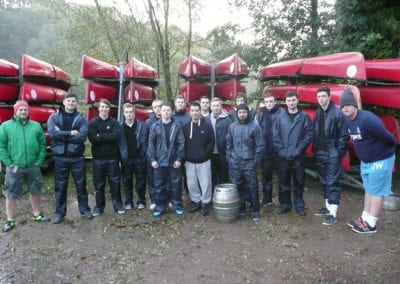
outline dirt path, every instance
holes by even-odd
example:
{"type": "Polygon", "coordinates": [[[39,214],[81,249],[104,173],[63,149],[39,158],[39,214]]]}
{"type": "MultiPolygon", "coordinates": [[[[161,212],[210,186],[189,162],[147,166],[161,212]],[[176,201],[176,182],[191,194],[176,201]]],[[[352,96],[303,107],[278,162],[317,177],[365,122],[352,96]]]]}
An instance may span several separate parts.
{"type": "MultiPolygon", "coordinates": [[[[311,214],[322,205],[322,201],[317,182],[310,178],[305,195],[308,216],[302,218],[292,212],[283,216],[277,215],[274,206],[262,209],[262,221],[255,222],[246,216],[231,224],[220,224],[212,215],[204,217],[196,213],[178,217],[170,212],[159,219],[154,219],[148,209],[140,211],[135,209],[123,215],[117,215],[111,211],[111,202],[107,204],[105,214],[88,221],[80,217],[74,195],[69,196],[70,203],[66,220],[59,225],[34,223],[31,219],[27,196],[20,201],[17,228],[6,234],[0,234],[0,283],[97,283],[101,282],[114,283],[301,283],[329,282],[350,283],[397,283],[400,278],[400,211],[384,211],[379,221],[378,233],[374,235],[360,235],[352,232],[345,222],[361,212],[363,193],[359,190],[345,188],[339,214],[339,223],[333,226],[321,225],[322,218],[311,214]]],[[[51,214],[54,210],[53,195],[43,197],[44,209],[51,214]]],[[[0,198],[0,212],[4,221],[4,198],[0,198]]],[[[397,178],[394,188],[398,192],[400,188],[397,178]]],[[[90,204],[95,203],[90,195],[90,204]]]]}

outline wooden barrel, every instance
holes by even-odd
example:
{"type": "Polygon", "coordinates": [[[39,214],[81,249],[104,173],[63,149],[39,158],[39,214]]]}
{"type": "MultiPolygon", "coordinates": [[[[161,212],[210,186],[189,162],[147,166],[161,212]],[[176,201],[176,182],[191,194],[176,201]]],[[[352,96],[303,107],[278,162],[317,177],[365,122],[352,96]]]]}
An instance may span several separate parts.
{"type": "Polygon", "coordinates": [[[235,221],[238,217],[240,206],[239,198],[239,194],[237,189],[234,184],[224,183],[226,184],[219,184],[215,186],[213,198],[213,210],[216,217],[220,222],[224,222],[226,223],[235,221]]]}

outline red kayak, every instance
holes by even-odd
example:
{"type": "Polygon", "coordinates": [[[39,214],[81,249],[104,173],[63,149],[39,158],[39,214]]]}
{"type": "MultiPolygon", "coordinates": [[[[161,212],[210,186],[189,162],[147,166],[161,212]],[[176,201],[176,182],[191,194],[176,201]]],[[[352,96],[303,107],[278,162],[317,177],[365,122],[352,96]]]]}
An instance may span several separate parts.
{"type": "Polygon", "coordinates": [[[133,103],[138,102],[150,102],[156,98],[157,94],[156,90],[153,88],[149,86],[137,83],[138,82],[131,81],[125,88],[125,99],[129,102],[133,103]]]}
{"type": "Polygon", "coordinates": [[[400,82],[400,59],[378,59],[374,60],[366,60],[366,71],[367,79],[372,81],[376,80],[379,81],[396,82],[400,82]]]}
{"type": "Polygon", "coordinates": [[[29,118],[34,121],[41,123],[47,123],[47,121],[49,117],[52,113],[56,112],[58,110],[54,107],[42,106],[29,106],[29,118]]]}
{"type": "Polygon", "coordinates": [[[12,118],[14,114],[14,110],[12,106],[0,106],[0,124],[12,118]]]}
{"type": "Polygon", "coordinates": [[[239,80],[238,80],[234,78],[227,81],[216,84],[215,89],[215,95],[220,98],[226,100],[234,100],[237,93],[241,93],[246,94],[246,90],[245,86],[242,85],[239,80]]]}
{"type": "Polygon", "coordinates": [[[0,77],[18,77],[19,75],[19,69],[18,65],[15,64],[3,59],[0,59],[0,77]]]}
{"type": "Polygon", "coordinates": [[[192,55],[190,55],[181,63],[180,63],[178,72],[179,76],[180,76],[187,80],[199,78],[197,79],[209,79],[210,77],[211,72],[211,68],[210,64],[192,55]]]}
{"type": "Polygon", "coordinates": [[[135,119],[137,119],[141,121],[146,121],[149,117],[152,112],[152,109],[150,108],[140,108],[136,107],[135,110],[135,119]]]}
{"type": "Polygon", "coordinates": [[[260,69],[259,73],[259,77],[261,81],[281,79],[289,80],[295,78],[299,78],[303,77],[308,78],[339,78],[359,80],[366,80],[367,78],[365,68],[365,60],[362,54],[357,52],[349,52],[347,53],[340,53],[309,58],[292,60],[269,65],[260,69]]]}
{"type": "Polygon", "coordinates": [[[91,81],[87,81],[87,83],[85,91],[85,99],[87,104],[90,104],[98,101],[102,99],[106,99],[110,101],[111,102],[118,102],[119,92],[119,91],[118,87],[103,84],[91,81]]]}
{"type": "Polygon", "coordinates": [[[264,95],[267,92],[271,92],[275,95],[278,100],[285,100],[285,96],[287,92],[292,91],[297,91],[297,86],[295,85],[279,85],[275,86],[268,86],[264,87],[263,92],[264,95]]]}
{"type": "Polygon", "coordinates": [[[119,80],[119,68],[113,65],[85,55],[83,55],[81,65],[81,77],[88,79],[106,79],[119,80]]]}
{"type": "Polygon", "coordinates": [[[133,57],[128,63],[125,67],[124,73],[124,77],[128,79],[132,79],[138,81],[146,81],[156,83],[158,83],[159,77],[159,75],[154,68],[140,61],[133,57]]]}
{"type": "Polygon", "coordinates": [[[239,78],[247,77],[249,70],[248,70],[246,62],[242,59],[236,53],[216,63],[215,70],[215,75],[218,76],[225,76],[239,78]]]}
{"type": "Polygon", "coordinates": [[[28,55],[24,54],[21,61],[21,75],[28,81],[37,82],[35,83],[51,84],[59,87],[63,89],[68,90],[71,84],[71,79],[70,75],[61,69],[53,65],[35,58],[28,55]]]}
{"type": "Polygon", "coordinates": [[[179,89],[179,94],[183,95],[187,103],[188,102],[192,102],[198,100],[203,96],[209,96],[210,92],[210,87],[208,84],[204,83],[198,83],[194,81],[186,81],[179,89]]]}
{"type": "Polygon", "coordinates": [[[38,102],[46,102],[51,103],[58,102],[56,103],[62,102],[67,94],[67,91],[62,89],[51,86],[46,85],[42,85],[28,82],[24,82],[21,87],[20,92],[20,99],[25,100],[31,103],[38,102]]]}
{"type": "Polygon", "coordinates": [[[0,101],[5,101],[18,100],[19,88],[17,85],[6,84],[0,83],[0,101]]]}
{"type": "Polygon", "coordinates": [[[363,104],[367,105],[378,106],[393,109],[400,109],[400,86],[394,86],[396,85],[391,86],[387,85],[383,86],[382,85],[378,86],[361,86],[359,87],[363,104]]]}
{"type": "MultiPolygon", "coordinates": [[[[98,117],[99,113],[98,111],[98,107],[92,106],[91,106],[87,109],[86,116],[88,121],[92,120],[93,118],[98,117]]],[[[112,107],[111,106],[109,115],[114,118],[117,119],[118,113],[118,108],[114,107],[112,107]]]]}

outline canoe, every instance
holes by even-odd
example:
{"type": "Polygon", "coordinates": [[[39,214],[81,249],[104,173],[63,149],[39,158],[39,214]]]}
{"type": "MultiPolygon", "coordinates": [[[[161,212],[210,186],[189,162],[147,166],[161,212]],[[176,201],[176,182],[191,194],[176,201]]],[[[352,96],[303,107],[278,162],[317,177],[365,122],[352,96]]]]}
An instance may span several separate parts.
{"type": "Polygon", "coordinates": [[[146,121],[149,117],[152,112],[151,106],[150,108],[135,108],[135,119],[137,119],[141,121],[146,121]]]}
{"type": "Polygon", "coordinates": [[[211,68],[210,64],[192,55],[189,55],[184,61],[180,63],[178,73],[181,77],[187,80],[194,79],[210,79],[211,72],[211,68]]]}
{"type": "Polygon", "coordinates": [[[43,123],[47,123],[47,121],[49,117],[52,113],[56,112],[58,110],[54,107],[44,106],[34,106],[30,105],[29,108],[29,117],[30,119],[42,124],[43,123]]]}
{"type": "MultiPolygon", "coordinates": [[[[87,108],[86,117],[88,121],[89,121],[96,117],[98,117],[99,113],[98,111],[98,107],[94,106],[89,106],[88,110],[87,108]]],[[[114,107],[112,107],[111,106],[109,115],[114,118],[117,119],[118,113],[118,108],[114,107]]]]}
{"type": "Polygon", "coordinates": [[[0,59],[0,77],[18,77],[19,75],[19,69],[18,65],[3,59],[0,59]]]}
{"type": "Polygon", "coordinates": [[[215,96],[216,96],[224,100],[234,100],[237,93],[242,93],[246,94],[246,90],[245,86],[242,85],[239,80],[238,80],[234,78],[224,82],[221,82],[215,85],[215,96]]]}
{"type": "Polygon", "coordinates": [[[179,94],[184,96],[186,102],[192,102],[196,100],[198,100],[203,96],[209,96],[210,92],[210,87],[208,84],[204,83],[198,83],[194,81],[186,81],[179,89],[179,94]]]}
{"type": "Polygon", "coordinates": [[[20,69],[21,69],[21,74],[25,79],[27,81],[34,82],[42,84],[47,84],[56,86],[65,90],[68,90],[71,85],[71,78],[69,74],[58,67],[44,61],[40,60],[28,55],[24,54],[22,57],[20,69]]]}
{"type": "Polygon", "coordinates": [[[12,106],[0,106],[0,124],[12,118],[14,114],[14,110],[12,106]]]}
{"type": "Polygon", "coordinates": [[[287,92],[292,91],[297,91],[297,86],[295,85],[278,85],[274,86],[268,86],[264,87],[263,92],[264,95],[267,92],[271,92],[275,95],[278,100],[285,100],[285,96],[287,92]]]}
{"type": "Polygon", "coordinates": [[[361,97],[363,104],[367,105],[378,106],[393,109],[400,109],[400,86],[394,86],[396,85],[391,86],[385,85],[385,86],[380,85],[380,86],[359,86],[361,97]]]}
{"type": "Polygon", "coordinates": [[[137,83],[138,82],[131,81],[125,88],[125,100],[132,103],[141,102],[150,102],[154,100],[157,96],[157,93],[155,89],[149,86],[137,83]]]}
{"type": "Polygon", "coordinates": [[[104,79],[115,80],[119,81],[119,68],[116,66],[88,56],[83,54],[81,64],[81,77],[87,79],[104,79]]]}
{"type": "Polygon", "coordinates": [[[133,57],[128,63],[125,67],[124,72],[124,78],[129,79],[140,82],[145,82],[154,84],[158,84],[159,76],[159,75],[156,70],[152,67],[144,63],[133,57]]]}
{"type": "Polygon", "coordinates": [[[247,76],[249,72],[246,62],[242,59],[236,53],[216,63],[215,69],[215,73],[216,77],[221,76],[225,76],[238,78],[242,78],[247,77],[247,76]]]}
{"type": "Polygon", "coordinates": [[[43,85],[33,83],[29,82],[24,82],[21,87],[20,92],[20,99],[28,101],[30,103],[40,102],[42,103],[46,102],[51,103],[58,103],[62,102],[67,94],[67,91],[53,86],[43,85]]]}
{"type": "Polygon", "coordinates": [[[366,73],[368,81],[372,81],[395,82],[400,82],[400,59],[378,59],[374,60],[366,60],[366,73]]]}
{"type": "Polygon", "coordinates": [[[357,52],[347,52],[308,58],[304,59],[299,59],[282,62],[269,65],[260,69],[259,74],[259,78],[261,81],[281,79],[306,78],[333,78],[338,79],[338,78],[358,80],[365,80],[367,79],[365,67],[365,60],[362,54],[357,52]]]}
{"type": "Polygon", "coordinates": [[[85,90],[85,99],[87,104],[90,104],[98,101],[102,99],[106,99],[110,101],[111,102],[118,102],[119,95],[119,91],[118,87],[113,86],[99,83],[92,81],[87,81],[86,87],[85,90]]]}
{"type": "Polygon", "coordinates": [[[326,86],[330,88],[331,94],[331,100],[338,106],[341,93],[347,88],[351,89],[355,97],[360,109],[361,105],[360,90],[356,86],[350,85],[323,84],[311,84],[309,85],[298,85],[300,86],[291,85],[266,86],[263,91],[264,94],[267,91],[274,93],[278,100],[285,100],[285,96],[287,92],[292,91],[296,91],[300,102],[305,103],[318,104],[316,91],[322,86],[326,86]]]}
{"type": "Polygon", "coordinates": [[[0,101],[2,102],[6,101],[17,100],[18,98],[19,90],[19,86],[10,84],[6,84],[0,83],[0,101]]]}

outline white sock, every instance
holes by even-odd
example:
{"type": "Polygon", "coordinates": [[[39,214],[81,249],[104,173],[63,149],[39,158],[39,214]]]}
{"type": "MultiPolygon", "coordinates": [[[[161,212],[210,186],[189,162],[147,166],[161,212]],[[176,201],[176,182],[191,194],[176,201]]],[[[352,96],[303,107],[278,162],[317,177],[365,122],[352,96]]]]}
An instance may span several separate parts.
{"type": "Polygon", "coordinates": [[[367,222],[370,227],[373,228],[375,227],[377,222],[378,218],[371,215],[367,215],[369,216],[363,221],[367,222]]]}
{"type": "Polygon", "coordinates": [[[368,218],[369,214],[368,212],[364,211],[363,210],[361,217],[363,221],[367,220],[365,219],[368,218]]]}
{"type": "Polygon", "coordinates": [[[325,206],[329,211],[329,206],[328,199],[325,199],[325,206]]]}
{"type": "Polygon", "coordinates": [[[336,218],[337,211],[338,209],[338,205],[334,204],[330,204],[329,207],[330,215],[331,215],[336,218]]]}

